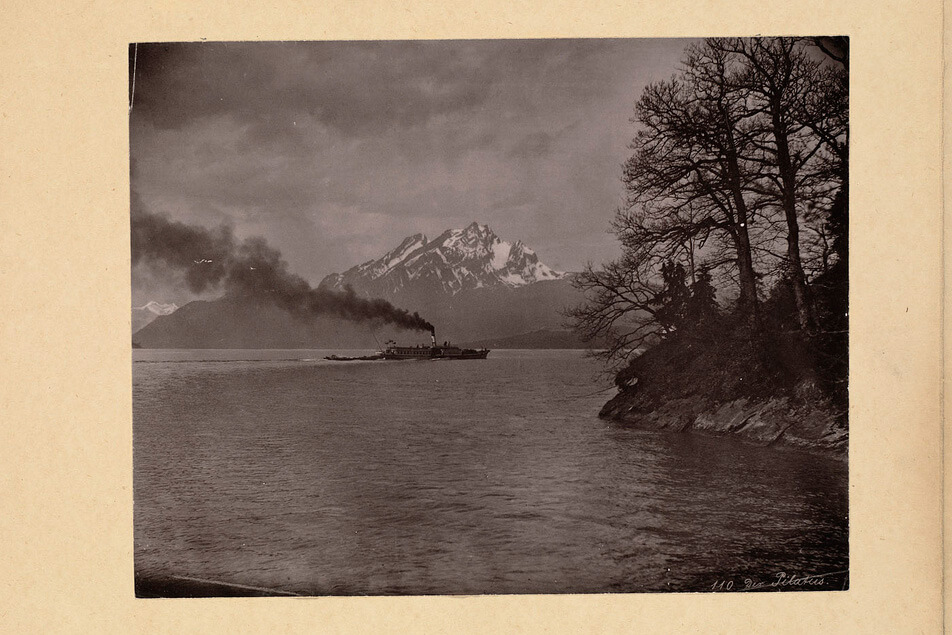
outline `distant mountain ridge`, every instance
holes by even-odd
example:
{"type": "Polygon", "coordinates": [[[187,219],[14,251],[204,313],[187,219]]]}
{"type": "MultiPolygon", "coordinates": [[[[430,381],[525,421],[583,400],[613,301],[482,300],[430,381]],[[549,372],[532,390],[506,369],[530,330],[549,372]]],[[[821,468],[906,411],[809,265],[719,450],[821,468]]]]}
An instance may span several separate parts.
{"type": "Polygon", "coordinates": [[[160,303],[153,300],[140,307],[132,307],[132,332],[134,333],[153,321],[159,316],[169,315],[174,312],[179,308],[175,303],[160,303]]]}
{"type": "MultiPolygon", "coordinates": [[[[556,271],[542,263],[534,251],[520,241],[503,241],[487,226],[475,222],[463,229],[449,229],[430,242],[424,234],[410,235],[381,257],[324,277],[319,286],[339,291],[349,288],[362,297],[386,299],[397,307],[416,312],[435,325],[438,339],[460,343],[491,339],[511,347],[570,348],[582,345],[566,329],[563,311],[580,303],[582,294],[571,285],[574,274],[556,271]]],[[[218,300],[189,303],[171,314],[162,316],[135,333],[135,340],[145,348],[367,348],[392,337],[402,342],[417,343],[428,341],[428,334],[409,333],[376,323],[354,323],[327,316],[304,320],[256,300],[227,296],[218,300]]]]}
{"type": "Polygon", "coordinates": [[[555,271],[540,261],[535,252],[521,241],[510,242],[501,240],[488,226],[474,222],[464,229],[449,229],[430,242],[423,233],[407,237],[396,247],[380,258],[355,266],[340,274],[336,273],[326,276],[321,283],[323,287],[341,290],[348,286],[367,296],[391,298],[401,295],[416,296],[438,294],[456,295],[462,291],[500,285],[515,288],[538,282],[565,279],[568,274],[555,271]]]}
{"type": "Polygon", "coordinates": [[[151,312],[156,315],[167,315],[173,312],[179,308],[175,303],[167,303],[165,304],[157,302],[153,300],[140,307],[132,307],[134,310],[151,312]]]}
{"type": "Polygon", "coordinates": [[[227,296],[214,300],[198,300],[189,302],[172,314],[158,317],[133,335],[133,340],[144,348],[374,348],[385,339],[399,335],[395,329],[379,329],[375,332],[366,325],[322,316],[307,320],[289,313],[268,302],[244,297],[227,296]]]}

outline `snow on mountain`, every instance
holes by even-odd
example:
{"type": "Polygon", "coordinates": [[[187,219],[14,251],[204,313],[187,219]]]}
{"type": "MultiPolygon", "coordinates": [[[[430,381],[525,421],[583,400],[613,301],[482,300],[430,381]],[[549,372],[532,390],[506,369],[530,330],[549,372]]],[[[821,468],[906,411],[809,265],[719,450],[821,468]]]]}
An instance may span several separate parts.
{"type": "MultiPolygon", "coordinates": [[[[432,240],[422,234],[409,236],[379,258],[326,277],[320,286],[339,290],[349,286],[364,297],[384,298],[401,308],[418,312],[437,327],[438,338],[458,342],[512,337],[513,346],[574,346],[564,334],[564,308],[578,305],[584,296],[572,285],[571,276],[554,270],[542,263],[536,253],[522,242],[502,240],[486,226],[474,223],[463,229],[449,229],[432,240]]],[[[376,338],[383,342],[388,336],[411,342],[425,341],[427,334],[409,333],[380,324],[351,322],[331,316],[320,316],[308,321],[266,302],[250,301],[245,297],[226,296],[217,300],[195,300],[167,316],[158,316],[146,306],[133,310],[133,341],[145,348],[270,348],[357,348],[373,346],[376,338]],[[143,327],[136,327],[137,315],[155,320],[143,327]]],[[[162,305],[150,303],[155,310],[162,305]]]]}
{"type": "Polygon", "coordinates": [[[165,304],[154,301],[150,301],[141,307],[132,306],[131,317],[132,332],[134,333],[150,323],[156,318],[160,316],[170,315],[179,308],[176,304],[172,303],[165,304]]]}
{"type": "Polygon", "coordinates": [[[322,281],[322,286],[340,289],[349,286],[368,295],[391,297],[402,292],[444,293],[454,295],[463,290],[501,285],[512,288],[547,280],[558,280],[566,277],[565,273],[553,270],[541,262],[535,252],[520,241],[510,242],[501,240],[488,226],[474,222],[464,229],[449,229],[430,242],[424,234],[416,234],[405,239],[395,248],[379,259],[370,261],[354,267],[341,274],[331,274],[322,281]]]}
{"type": "Polygon", "coordinates": [[[132,307],[134,310],[147,311],[157,315],[167,315],[172,313],[179,308],[176,304],[172,303],[165,304],[154,301],[150,301],[141,307],[132,307]]]}

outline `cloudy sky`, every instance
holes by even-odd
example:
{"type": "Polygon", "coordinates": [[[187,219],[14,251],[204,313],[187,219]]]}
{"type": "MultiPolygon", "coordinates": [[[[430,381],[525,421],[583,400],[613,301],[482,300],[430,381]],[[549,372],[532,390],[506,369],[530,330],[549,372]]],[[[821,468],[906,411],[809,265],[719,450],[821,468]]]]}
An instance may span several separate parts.
{"type": "MultiPolygon", "coordinates": [[[[233,43],[137,44],[129,52],[134,71],[130,128],[133,190],[147,209],[204,226],[230,225],[239,237],[261,235],[282,251],[293,270],[316,284],[325,275],[380,256],[410,234],[422,232],[434,239],[443,230],[476,221],[489,225],[502,239],[520,239],[535,249],[545,263],[559,270],[578,270],[585,262],[609,259],[619,252],[607,226],[622,198],[621,167],[636,128],[630,122],[634,104],[645,84],[674,74],[687,40],[511,40],[505,41],[233,43]]],[[[144,272],[133,272],[133,301],[186,301],[188,297],[144,272]]]]}

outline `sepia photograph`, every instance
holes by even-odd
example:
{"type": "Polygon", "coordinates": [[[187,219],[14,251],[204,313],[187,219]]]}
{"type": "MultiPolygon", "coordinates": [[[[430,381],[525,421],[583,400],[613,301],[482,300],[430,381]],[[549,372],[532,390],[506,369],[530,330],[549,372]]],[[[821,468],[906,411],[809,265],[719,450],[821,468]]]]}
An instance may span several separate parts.
{"type": "Polygon", "coordinates": [[[849,37],[795,37],[137,42],[128,46],[134,586],[136,597],[363,596],[842,591],[849,589],[849,37]]]}

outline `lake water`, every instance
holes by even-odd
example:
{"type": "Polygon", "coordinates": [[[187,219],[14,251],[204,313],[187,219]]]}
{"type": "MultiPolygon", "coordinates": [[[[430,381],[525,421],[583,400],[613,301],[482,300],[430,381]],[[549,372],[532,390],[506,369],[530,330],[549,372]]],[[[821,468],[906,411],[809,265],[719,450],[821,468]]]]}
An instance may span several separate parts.
{"type": "Polygon", "coordinates": [[[737,441],[635,430],[597,419],[598,409],[613,393],[607,380],[595,378],[599,367],[577,351],[493,351],[486,361],[325,362],[322,357],[332,351],[135,350],[133,356],[135,571],[141,589],[156,581],[206,581],[302,594],[452,594],[740,590],[762,584],[761,590],[839,589],[847,583],[847,464],[827,457],[746,445],[737,441]]]}

